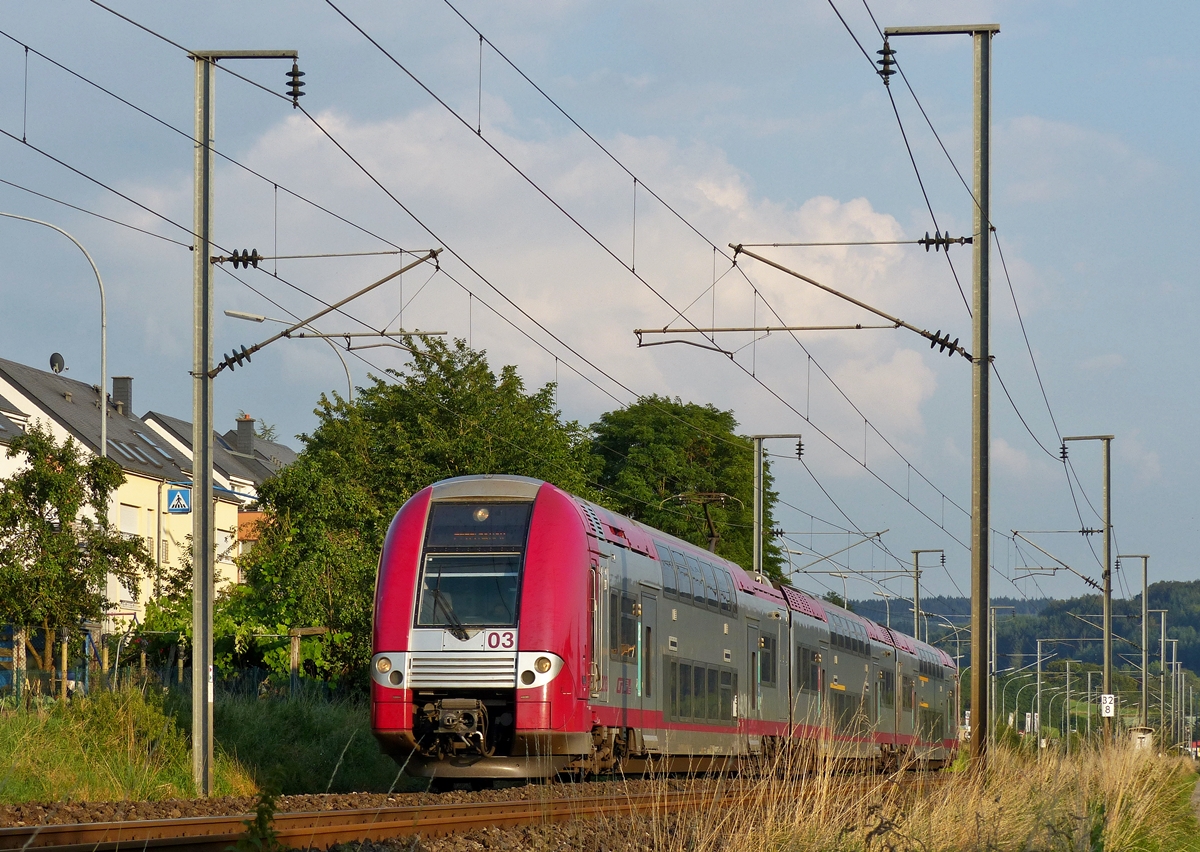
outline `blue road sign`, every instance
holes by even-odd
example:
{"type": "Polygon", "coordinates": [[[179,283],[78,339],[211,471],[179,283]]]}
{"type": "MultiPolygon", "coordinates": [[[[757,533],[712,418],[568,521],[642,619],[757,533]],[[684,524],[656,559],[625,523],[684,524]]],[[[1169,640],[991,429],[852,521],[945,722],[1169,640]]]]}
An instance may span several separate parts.
{"type": "Polygon", "coordinates": [[[191,512],[191,489],[185,488],[168,488],[168,505],[167,509],[168,513],[177,514],[185,514],[191,512]]]}

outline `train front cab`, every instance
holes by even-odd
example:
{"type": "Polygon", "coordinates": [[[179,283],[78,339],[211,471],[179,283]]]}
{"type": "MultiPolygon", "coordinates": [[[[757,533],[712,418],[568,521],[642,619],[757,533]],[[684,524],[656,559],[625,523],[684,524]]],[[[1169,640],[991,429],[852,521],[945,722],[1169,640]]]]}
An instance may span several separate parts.
{"type": "Polygon", "coordinates": [[[382,747],[415,776],[448,779],[549,777],[592,747],[587,709],[587,673],[581,663],[587,656],[588,550],[579,512],[568,495],[545,483],[519,476],[460,477],[440,482],[413,496],[396,516],[386,538],[377,580],[372,667],[373,730],[382,747]]]}

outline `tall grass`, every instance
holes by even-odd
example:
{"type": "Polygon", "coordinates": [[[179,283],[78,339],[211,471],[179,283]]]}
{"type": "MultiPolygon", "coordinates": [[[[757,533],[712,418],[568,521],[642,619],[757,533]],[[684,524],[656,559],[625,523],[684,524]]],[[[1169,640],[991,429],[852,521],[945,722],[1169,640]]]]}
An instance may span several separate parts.
{"type": "MultiPolygon", "coordinates": [[[[189,738],[166,707],[161,692],[132,689],[97,692],[64,705],[54,701],[36,702],[29,708],[0,710],[0,802],[79,800],[154,800],[189,797],[193,790],[189,738]]],[[[243,768],[223,754],[216,755],[214,778],[217,794],[248,794],[255,790],[255,782],[243,768]]]]}
{"type": "MultiPolygon", "coordinates": [[[[42,699],[20,709],[0,709],[0,803],[61,801],[157,800],[192,797],[190,696],[182,692],[164,692],[160,686],[128,686],[112,691],[98,691],[65,704],[42,699]]],[[[214,784],[216,795],[252,795],[267,789],[278,793],[373,792],[424,787],[423,783],[397,778],[397,764],[381,754],[370,732],[368,706],[365,702],[306,694],[295,698],[239,696],[219,697],[214,706],[215,753],[214,784]]]]}
{"type": "Polygon", "coordinates": [[[911,783],[913,774],[852,776],[835,760],[821,760],[807,773],[793,772],[785,759],[771,766],[749,785],[750,801],[744,808],[712,807],[682,814],[646,818],[642,823],[650,848],[683,852],[760,852],[777,849],[792,852],[985,852],[1026,852],[1030,850],[1176,852],[1200,849],[1200,830],[1189,800],[1197,779],[1192,763],[1119,746],[1066,757],[1044,755],[1040,765],[1035,758],[1006,748],[995,749],[986,772],[944,772],[945,783],[922,791],[911,783]]]}
{"type": "Polygon", "coordinates": [[[330,698],[304,693],[296,697],[265,700],[248,697],[231,697],[217,702],[214,713],[216,736],[223,750],[249,771],[261,788],[269,788],[284,794],[340,792],[386,792],[392,789],[424,789],[428,783],[398,777],[397,763],[382,754],[370,730],[369,708],[364,700],[330,698]]]}

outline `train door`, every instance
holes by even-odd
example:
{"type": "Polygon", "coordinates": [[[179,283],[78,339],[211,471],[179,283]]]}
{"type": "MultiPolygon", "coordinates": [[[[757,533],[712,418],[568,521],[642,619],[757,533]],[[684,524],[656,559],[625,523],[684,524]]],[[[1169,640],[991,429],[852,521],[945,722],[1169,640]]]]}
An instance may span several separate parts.
{"type": "Polygon", "coordinates": [[[608,650],[609,644],[607,635],[608,617],[608,579],[606,561],[602,558],[593,563],[590,576],[591,582],[591,641],[592,649],[590,671],[590,696],[593,701],[606,703],[608,699],[608,650]]]}
{"type": "Polygon", "coordinates": [[[648,729],[653,729],[654,745],[658,742],[657,730],[661,725],[661,715],[656,712],[661,706],[661,684],[659,662],[661,658],[658,648],[657,599],[654,595],[642,593],[640,611],[638,661],[638,682],[642,713],[642,726],[648,729]]]}
{"type": "Polygon", "coordinates": [[[749,711],[748,716],[755,719],[759,716],[761,695],[759,663],[760,656],[760,636],[759,625],[757,621],[748,621],[747,628],[747,648],[748,652],[747,661],[748,668],[747,687],[747,706],[749,711]]]}

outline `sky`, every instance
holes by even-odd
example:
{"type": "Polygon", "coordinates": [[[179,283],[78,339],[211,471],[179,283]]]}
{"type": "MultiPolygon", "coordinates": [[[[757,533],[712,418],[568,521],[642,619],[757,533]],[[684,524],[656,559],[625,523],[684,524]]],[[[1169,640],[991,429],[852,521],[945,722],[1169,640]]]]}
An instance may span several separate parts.
{"type": "MultiPolygon", "coordinates": [[[[972,42],[965,34],[892,39],[901,70],[887,90],[867,62],[882,45],[878,26],[995,23],[992,86],[992,595],[1074,597],[1100,576],[1101,522],[1103,481],[1100,443],[1071,443],[1068,467],[1058,457],[1061,436],[1112,434],[1113,553],[1149,553],[1151,581],[1196,579],[1197,402],[1188,354],[1200,303],[1193,260],[1200,182],[1195,147],[1200,64],[1190,43],[1200,12],[1192,2],[1162,3],[1152,16],[1121,2],[857,2],[818,0],[755,3],[430,0],[165,4],[140,0],[0,2],[0,211],[51,222],[73,234],[93,256],[106,285],[109,375],[134,376],[134,408],[190,418],[194,68],[186,50],[297,49],[307,115],[283,99],[285,60],[227,60],[216,88],[215,244],[267,255],[376,254],[263,261],[259,269],[217,271],[215,344],[220,353],[262,340],[284,326],[226,318],[225,309],[284,319],[309,316],[412,260],[390,252],[443,248],[439,268],[418,267],[314,325],[325,334],[401,328],[443,332],[486,351],[494,368],[514,363],[530,389],[555,381],[563,417],[588,423],[649,393],[733,410],[744,434],[803,434],[803,464],[789,440],[767,441],[782,503],[776,514],[795,570],[848,547],[795,581],[813,592],[910,594],[912,549],[945,551],[922,556],[922,595],[969,594],[971,367],[903,329],[649,335],[643,341],[701,341],[638,348],[634,328],[874,325],[878,318],[743,255],[733,265],[729,243],[895,242],[899,245],[760,248],[763,256],[920,327],[971,343],[971,246],[933,253],[909,242],[934,231],[970,235],[972,164],[972,42]]],[[[52,229],[0,217],[0,356],[42,368],[59,351],[74,379],[99,382],[98,289],[83,254],[52,229]]],[[[403,350],[283,339],[216,380],[216,422],[223,432],[242,411],[271,425],[294,447],[314,426],[317,400],[406,364],[403,350]]],[[[1120,598],[1140,590],[1140,561],[1124,560],[1113,585],[1120,598]]]]}

